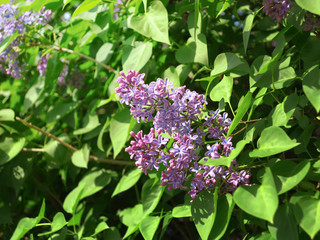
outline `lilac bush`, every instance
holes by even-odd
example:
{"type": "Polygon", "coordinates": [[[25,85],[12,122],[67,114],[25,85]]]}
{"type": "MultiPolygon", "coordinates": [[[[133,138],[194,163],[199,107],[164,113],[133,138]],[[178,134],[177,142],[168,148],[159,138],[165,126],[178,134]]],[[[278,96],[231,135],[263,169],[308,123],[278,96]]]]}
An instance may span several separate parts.
{"type": "Polygon", "coordinates": [[[226,192],[234,191],[239,185],[248,184],[249,175],[244,169],[238,174],[236,161],[233,159],[231,167],[198,165],[198,162],[201,156],[204,157],[204,161],[210,159],[216,159],[222,156],[228,157],[233,149],[232,144],[231,137],[226,138],[225,136],[231,123],[227,113],[220,114],[219,110],[211,111],[203,118],[204,112],[204,106],[207,105],[204,95],[191,91],[184,86],[173,89],[173,85],[167,78],[163,79],[158,78],[157,81],[145,85],[144,78],[145,74],[141,74],[130,70],[126,76],[122,71],[118,80],[119,86],[115,91],[121,98],[120,102],[130,106],[131,115],[138,121],[153,121],[153,126],[149,133],[144,135],[142,130],[137,133],[131,132],[135,140],[131,141],[131,145],[124,150],[129,153],[131,158],[136,160],[135,164],[146,174],[148,170],[156,169],[158,172],[161,164],[165,167],[161,174],[161,179],[162,185],[168,185],[168,189],[180,189],[184,190],[188,189],[191,197],[195,198],[198,193],[203,190],[213,189],[217,185],[223,185],[226,192]],[[207,138],[215,140],[212,145],[208,144],[204,147],[207,138]],[[167,144],[171,138],[173,140],[172,145],[167,144]],[[187,183],[190,178],[191,182],[187,183]]]}
{"type": "Polygon", "coordinates": [[[19,60],[17,60],[19,53],[13,48],[20,45],[20,40],[27,32],[27,26],[34,25],[40,25],[44,26],[50,19],[51,14],[51,10],[46,10],[44,6],[39,12],[34,11],[20,12],[17,7],[10,3],[11,4],[4,4],[0,5],[0,43],[17,32],[19,33],[19,36],[14,39],[10,44],[4,51],[0,53],[0,61],[3,65],[7,65],[6,74],[10,75],[15,78],[20,78],[21,76],[22,67],[20,65],[19,60]]]}

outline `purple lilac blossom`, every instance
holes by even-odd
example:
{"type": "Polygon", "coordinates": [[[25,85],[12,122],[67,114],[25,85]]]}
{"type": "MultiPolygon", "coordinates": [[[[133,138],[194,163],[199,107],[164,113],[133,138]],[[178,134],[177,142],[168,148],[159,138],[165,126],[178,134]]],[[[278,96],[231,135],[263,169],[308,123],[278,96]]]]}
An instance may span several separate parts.
{"type": "Polygon", "coordinates": [[[66,76],[68,75],[68,71],[69,61],[64,59],[61,59],[62,62],[65,62],[65,64],[62,71],[61,72],[57,80],[57,85],[60,87],[65,86],[67,85],[66,76]]]}
{"type": "Polygon", "coordinates": [[[131,141],[130,146],[124,150],[129,153],[130,158],[134,158],[136,166],[146,174],[148,170],[156,169],[158,172],[161,163],[165,168],[161,173],[161,179],[162,185],[168,185],[168,189],[179,189],[184,190],[189,189],[189,194],[194,199],[198,193],[204,190],[214,189],[216,183],[224,182],[225,187],[225,191],[233,191],[240,185],[244,184],[248,185],[249,174],[244,170],[239,173],[236,171],[238,167],[234,159],[229,168],[221,166],[213,166],[199,165],[198,162],[200,158],[197,152],[202,151],[206,136],[209,139],[214,139],[215,143],[211,145],[206,146],[207,151],[201,153],[207,158],[217,159],[223,156],[228,157],[233,149],[231,136],[227,138],[223,135],[228,131],[231,121],[227,113],[220,114],[219,110],[211,111],[201,120],[201,115],[204,107],[207,103],[203,95],[185,88],[185,86],[173,89],[173,84],[167,79],[162,79],[158,78],[157,81],[145,84],[144,79],[145,75],[130,70],[126,76],[122,71],[118,79],[119,87],[115,90],[121,99],[120,102],[130,106],[131,115],[139,121],[153,121],[153,127],[148,134],[143,135],[142,130],[137,133],[131,132],[135,140],[131,141]],[[173,141],[170,148],[166,147],[170,138],[164,138],[163,134],[169,135],[173,141]],[[191,181],[189,187],[187,182],[189,178],[191,181]]]}
{"type": "Polygon", "coordinates": [[[114,4],[114,8],[113,13],[114,11],[113,17],[115,20],[119,19],[119,13],[121,9],[120,8],[123,3],[122,0],[116,0],[116,2],[114,4]]]}
{"type": "Polygon", "coordinates": [[[47,67],[47,63],[49,59],[50,54],[49,53],[41,57],[40,61],[37,67],[37,68],[39,72],[40,76],[45,76],[46,69],[47,67]]]}
{"type": "Polygon", "coordinates": [[[0,61],[7,64],[6,74],[10,74],[13,78],[20,78],[22,69],[17,59],[20,54],[14,50],[14,46],[19,46],[20,42],[20,38],[23,36],[26,31],[26,25],[44,25],[50,20],[51,10],[47,10],[46,11],[44,7],[39,13],[34,11],[20,12],[15,5],[11,4],[4,4],[0,5],[0,43],[7,38],[11,36],[17,31],[20,35],[12,41],[8,47],[4,51],[0,53],[0,61]]]}
{"type": "Polygon", "coordinates": [[[264,5],[263,12],[265,13],[270,17],[273,19],[277,20],[277,22],[281,22],[282,18],[286,18],[288,13],[290,10],[290,4],[292,4],[291,1],[287,0],[263,0],[263,7],[264,5]]]}

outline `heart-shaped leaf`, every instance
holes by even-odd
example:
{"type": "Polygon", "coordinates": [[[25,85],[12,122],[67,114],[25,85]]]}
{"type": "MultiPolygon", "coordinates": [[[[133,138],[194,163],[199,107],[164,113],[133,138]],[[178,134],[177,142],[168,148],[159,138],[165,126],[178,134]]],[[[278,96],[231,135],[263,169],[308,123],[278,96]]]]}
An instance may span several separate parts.
{"type": "Polygon", "coordinates": [[[315,67],[305,75],[302,82],[303,86],[303,90],[305,93],[308,99],[314,107],[318,113],[320,110],[320,69],[317,67],[315,67]]]}
{"type": "Polygon", "coordinates": [[[271,167],[272,173],[273,173],[276,186],[279,195],[288,191],[301,182],[307,174],[309,170],[310,166],[310,163],[306,160],[297,164],[291,161],[285,160],[287,161],[280,161],[271,167]]]}
{"type": "Polygon", "coordinates": [[[269,224],[268,227],[269,231],[274,238],[278,240],[288,240],[286,239],[294,240],[298,240],[299,238],[297,226],[296,220],[295,222],[293,214],[291,211],[288,205],[284,204],[279,207],[275,215],[274,220],[274,224],[269,224]]]}
{"type": "Polygon", "coordinates": [[[142,235],[145,240],[152,240],[155,233],[159,225],[161,218],[158,216],[148,216],[144,218],[140,224],[139,229],[142,235]]]}
{"type": "Polygon", "coordinates": [[[191,211],[193,219],[193,220],[201,238],[201,239],[205,240],[208,239],[210,233],[214,223],[216,214],[216,206],[217,197],[214,196],[215,195],[217,196],[217,192],[216,190],[214,195],[211,191],[202,191],[193,201],[191,205],[191,211]]]}
{"type": "Polygon", "coordinates": [[[296,0],[296,3],[302,8],[306,10],[315,14],[320,15],[320,0],[296,0]]]}
{"type": "Polygon", "coordinates": [[[156,41],[165,43],[170,44],[168,33],[168,15],[167,11],[165,7],[161,1],[153,1],[149,7],[147,12],[143,14],[136,16],[132,16],[129,21],[129,27],[133,29],[144,36],[149,37],[156,41]]]}
{"type": "Polygon", "coordinates": [[[227,103],[228,101],[229,103],[232,92],[233,84],[233,78],[229,76],[224,76],[222,80],[212,89],[209,96],[212,101],[219,101],[224,98],[227,103]]]}
{"type": "Polygon", "coordinates": [[[194,38],[189,38],[186,45],[179,48],[175,55],[177,61],[184,64],[185,63],[191,63],[195,62],[200,63],[204,65],[208,65],[208,57],[207,42],[206,38],[204,34],[198,34],[197,37],[196,42],[194,38]]]}
{"type": "Polygon", "coordinates": [[[278,198],[276,189],[272,173],[270,168],[266,168],[266,170],[262,180],[262,185],[244,186],[240,186],[234,193],[234,200],[237,205],[243,210],[248,213],[254,216],[268,221],[273,224],[273,218],[276,212],[278,205],[278,198]]]}
{"type": "Polygon", "coordinates": [[[301,228],[313,239],[315,235],[319,232],[320,228],[320,200],[315,198],[311,195],[307,196],[293,196],[289,202],[293,203],[294,214],[301,228]]]}
{"type": "Polygon", "coordinates": [[[288,150],[295,147],[301,143],[297,143],[295,140],[291,140],[287,135],[286,132],[279,127],[275,126],[272,126],[267,128],[262,131],[261,136],[257,142],[258,148],[249,153],[250,158],[251,157],[264,157],[274,155],[288,150]]]}
{"type": "Polygon", "coordinates": [[[235,54],[233,53],[225,52],[227,53],[222,53],[217,56],[214,62],[214,68],[211,73],[211,76],[217,76],[229,71],[235,68],[244,62],[235,54]]]}

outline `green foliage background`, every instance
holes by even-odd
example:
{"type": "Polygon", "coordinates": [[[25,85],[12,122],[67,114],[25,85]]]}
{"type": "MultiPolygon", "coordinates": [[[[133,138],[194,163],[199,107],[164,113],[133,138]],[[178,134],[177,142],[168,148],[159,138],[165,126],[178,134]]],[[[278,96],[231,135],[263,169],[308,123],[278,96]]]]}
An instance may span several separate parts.
{"type": "MultiPolygon", "coordinates": [[[[227,0],[160,0],[141,0],[123,1],[119,12],[115,13],[115,1],[99,0],[36,0],[32,2],[18,1],[17,5],[21,11],[39,10],[44,6],[55,13],[48,25],[29,28],[18,49],[25,71],[21,79],[14,79],[0,72],[0,239],[76,239],[310,239],[320,239],[320,206],[319,193],[320,171],[320,116],[320,37],[301,29],[306,11],[320,15],[320,1],[297,0],[287,18],[278,23],[263,13],[261,1],[227,0]],[[123,150],[130,140],[129,131],[148,130],[151,124],[139,124],[130,115],[129,109],[121,104],[114,92],[120,71],[128,72],[129,68],[145,73],[149,82],[165,76],[177,86],[185,85],[190,89],[206,95],[209,109],[221,108],[234,116],[227,135],[232,136],[235,148],[229,158],[208,161],[204,164],[227,165],[236,157],[240,168],[251,172],[251,186],[241,186],[232,194],[223,194],[217,190],[203,192],[191,203],[186,191],[176,190],[169,191],[159,183],[159,173],[153,171],[146,177],[123,150]],[[69,80],[72,71],[77,70],[84,75],[83,86],[79,89],[71,85],[58,87],[57,79],[67,60],[69,64],[69,80]],[[41,57],[50,52],[46,76],[40,77],[36,67],[41,57]],[[69,20],[63,20],[66,12],[73,17],[69,20]]],[[[0,51],[7,47],[1,43],[0,51]]]]}

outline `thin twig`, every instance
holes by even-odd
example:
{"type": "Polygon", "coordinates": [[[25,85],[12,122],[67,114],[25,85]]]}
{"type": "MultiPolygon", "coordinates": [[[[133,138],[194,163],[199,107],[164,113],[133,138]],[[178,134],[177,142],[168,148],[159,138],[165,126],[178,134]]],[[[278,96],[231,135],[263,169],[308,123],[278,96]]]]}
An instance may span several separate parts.
{"type": "Polygon", "coordinates": [[[247,126],[244,127],[234,134],[232,134],[232,137],[238,134],[247,128],[247,126]]]}
{"type": "Polygon", "coordinates": [[[32,44],[29,46],[38,46],[47,48],[51,48],[57,50],[57,51],[66,52],[68,53],[77,55],[83,58],[91,61],[97,64],[111,72],[116,73],[118,72],[109,65],[107,65],[90,57],[86,55],[75,51],[70,49],[53,45],[49,45],[38,43],[34,43],[36,44],[32,44]]]}
{"type": "Polygon", "coordinates": [[[262,120],[264,119],[262,118],[258,118],[260,119],[255,119],[247,121],[242,121],[241,119],[240,123],[245,124],[255,122],[262,120]]]}
{"type": "MultiPolygon", "coordinates": [[[[78,151],[78,149],[67,143],[61,140],[55,136],[50,133],[45,131],[34,125],[18,117],[15,118],[26,126],[30,128],[32,128],[40,132],[53,139],[57,141],[64,146],[69,149],[73,151],[73,152],[78,151]]],[[[116,165],[124,165],[133,166],[136,164],[132,163],[134,162],[121,160],[107,159],[99,158],[95,156],[90,155],[89,158],[89,160],[104,163],[116,165]]],[[[24,148],[21,150],[25,151],[36,152],[45,152],[44,149],[40,148],[24,148]]]]}
{"type": "Polygon", "coordinates": [[[55,136],[50,133],[45,131],[34,125],[24,120],[19,117],[17,117],[15,118],[26,126],[30,128],[32,128],[40,132],[57,141],[61,144],[73,151],[77,151],[79,149],[77,149],[71,145],[61,140],[55,136]]]}
{"type": "Polygon", "coordinates": [[[43,153],[46,151],[42,148],[22,148],[22,151],[29,152],[39,152],[43,153]]]}

